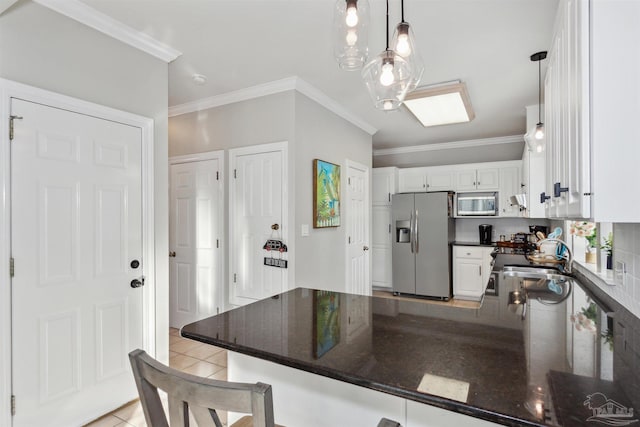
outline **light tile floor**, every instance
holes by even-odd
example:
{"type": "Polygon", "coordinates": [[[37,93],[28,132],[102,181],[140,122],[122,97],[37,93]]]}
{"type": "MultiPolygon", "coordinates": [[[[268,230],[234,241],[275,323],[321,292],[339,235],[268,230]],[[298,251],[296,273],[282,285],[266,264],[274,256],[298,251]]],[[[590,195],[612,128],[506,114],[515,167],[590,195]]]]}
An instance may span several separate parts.
{"type": "MultiPolygon", "coordinates": [[[[169,332],[169,365],[174,368],[195,375],[221,380],[227,380],[227,352],[223,349],[180,337],[177,329],[171,328],[169,332]]],[[[107,414],[93,422],[89,423],[84,427],[147,427],[141,405],[138,400],[122,407],[111,413],[107,414]]],[[[226,424],[226,413],[219,413],[222,422],[226,424]]]]}

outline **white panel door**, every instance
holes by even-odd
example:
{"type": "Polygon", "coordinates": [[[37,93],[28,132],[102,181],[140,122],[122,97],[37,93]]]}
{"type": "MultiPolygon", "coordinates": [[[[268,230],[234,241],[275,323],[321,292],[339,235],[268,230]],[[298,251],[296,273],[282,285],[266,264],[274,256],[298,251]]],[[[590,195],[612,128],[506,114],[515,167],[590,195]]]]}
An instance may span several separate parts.
{"type": "MultiPolygon", "coordinates": [[[[286,204],[284,196],[286,164],[284,151],[276,147],[272,150],[257,146],[253,152],[248,148],[238,152],[234,149],[230,153],[231,174],[230,191],[230,291],[230,302],[235,305],[242,305],[280,293],[287,289],[287,269],[264,265],[264,257],[287,258],[287,253],[263,250],[263,247],[268,239],[286,236],[286,225],[283,216],[286,204]],[[278,230],[271,229],[274,224],[278,224],[278,230]]],[[[283,238],[285,244],[289,243],[283,238]]]]}
{"type": "Polygon", "coordinates": [[[372,290],[369,275],[370,268],[369,255],[369,212],[368,195],[369,191],[368,168],[348,161],[347,166],[346,216],[347,238],[347,275],[346,292],[355,294],[370,295],[372,290]]]}
{"type": "Polygon", "coordinates": [[[170,325],[177,328],[220,312],[222,295],[220,288],[222,283],[221,268],[220,229],[219,225],[223,201],[220,174],[220,158],[171,165],[170,172],[171,203],[170,208],[170,325]]]}
{"type": "Polygon", "coordinates": [[[12,99],[12,114],[24,117],[16,123],[15,139],[11,143],[12,160],[12,254],[15,261],[15,275],[12,280],[13,391],[17,404],[13,427],[78,425],[117,407],[138,396],[127,357],[128,352],[143,345],[142,288],[132,288],[131,283],[142,277],[141,186],[141,129],[113,122],[20,100],[12,99]]]}

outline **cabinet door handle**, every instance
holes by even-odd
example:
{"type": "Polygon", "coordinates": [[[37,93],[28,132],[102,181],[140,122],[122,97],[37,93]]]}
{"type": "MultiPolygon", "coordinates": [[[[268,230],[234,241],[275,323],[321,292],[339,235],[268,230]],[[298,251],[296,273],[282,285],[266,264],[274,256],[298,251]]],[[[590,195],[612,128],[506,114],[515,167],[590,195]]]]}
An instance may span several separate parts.
{"type": "Polygon", "coordinates": [[[389,230],[389,234],[391,234],[391,224],[388,225],[389,230]]]}
{"type": "Polygon", "coordinates": [[[391,202],[391,195],[392,194],[388,193],[388,201],[391,202]]]}
{"type": "Polygon", "coordinates": [[[569,188],[567,187],[561,187],[561,183],[559,182],[555,183],[554,184],[554,197],[560,197],[562,192],[568,192],[569,188]]]}
{"type": "Polygon", "coordinates": [[[479,266],[479,275],[482,276],[482,268],[483,267],[479,266]]]}
{"type": "Polygon", "coordinates": [[[545,203],[545,201],[551,198],[551,196],[547,196],[546,193],[547,192],[544,192],[540,193],[540,203],[545,203]]]}

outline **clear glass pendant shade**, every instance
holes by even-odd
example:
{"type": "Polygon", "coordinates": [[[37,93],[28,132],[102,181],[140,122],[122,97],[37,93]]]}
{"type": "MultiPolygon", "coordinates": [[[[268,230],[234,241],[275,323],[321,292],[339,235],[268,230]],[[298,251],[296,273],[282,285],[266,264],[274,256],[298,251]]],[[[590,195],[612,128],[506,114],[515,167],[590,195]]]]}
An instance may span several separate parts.
{"type": "Polygon", "coordinates": [[[366,64],[362,71],[362,77],[376,108],[385,111],[393,111],[398,109],[404,100],[412,81],[411,67],[407,61],[392,50],[385,50],[366,64]]]}
{"type": "Polygon", "coordinates": [[[368,53],[369,7],[368,0],[337,0],[335,4],[333,24],[333,41],[334,55],[340,67],[345,70],[354,70],[361,69],[367,61],[368,53]]]}
{"type": "Polygon", "coordinates": [[[397,25],[394,33],[391,46],[395,52],[406,60],[411,68],[412,80],[410,84],[409,91],[411,91],[417,87],[422,77],[424,70],[424,66],[420,55],[416,48],[415,39],[411,26],[406,22],[402,22],[397,25]]]}

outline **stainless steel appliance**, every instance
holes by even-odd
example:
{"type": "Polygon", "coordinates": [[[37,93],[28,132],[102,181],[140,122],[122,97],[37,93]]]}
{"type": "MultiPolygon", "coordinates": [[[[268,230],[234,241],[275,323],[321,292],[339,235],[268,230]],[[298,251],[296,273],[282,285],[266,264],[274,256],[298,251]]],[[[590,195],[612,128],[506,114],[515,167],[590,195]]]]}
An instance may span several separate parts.
{"type": "Polygon", "coordinates": [[[455,236],[453,212],[453,192],[434,192],[432,193],[409,193],[393,195],[392,208],[393,227],[395,233],[392,246],[393,290],[395,294],[411,294],[448,300],[452,294],[452,280],[451,245],[455,236]]]}
{"type": "Polygon", "coordinates": [[[488,224],[480,224],[479,227],[479,240],[480,244],[489,245],[491,244],[492,232],[492,225],[488,224]]]}
{"type": "Polygon", "coordinates": [[[496,216],[498,211],[498,193],[494,192],[488,193],[458,193],[456,196],[456,212],[457,216],[496,216]]]}

